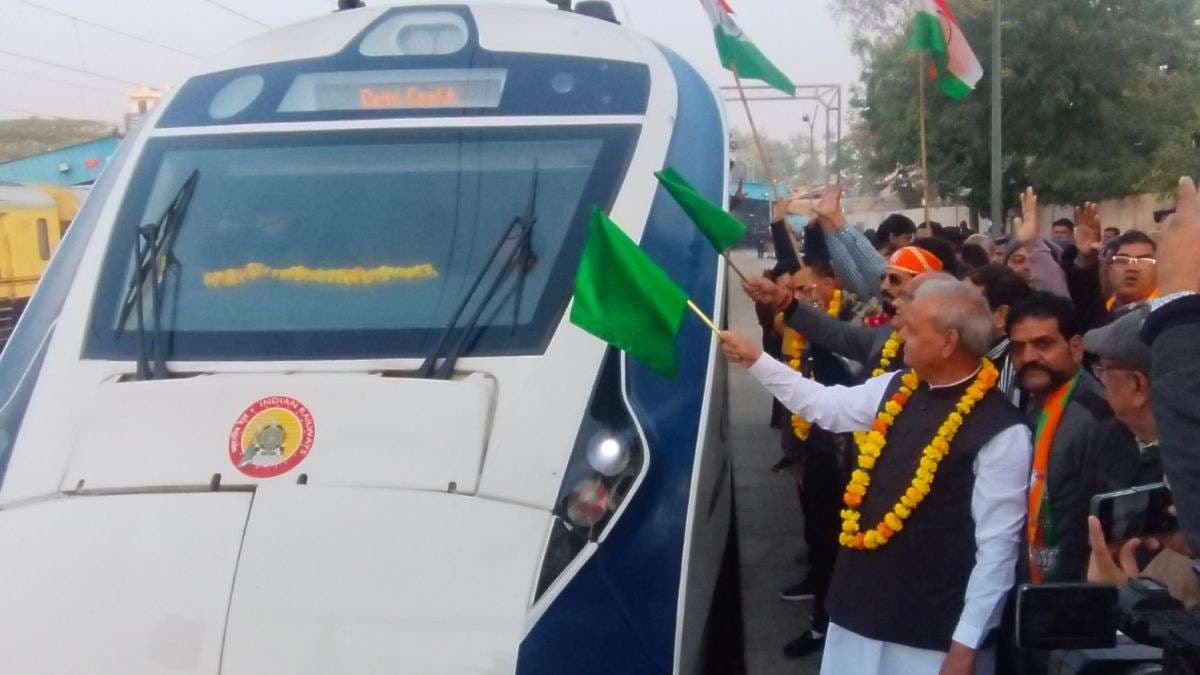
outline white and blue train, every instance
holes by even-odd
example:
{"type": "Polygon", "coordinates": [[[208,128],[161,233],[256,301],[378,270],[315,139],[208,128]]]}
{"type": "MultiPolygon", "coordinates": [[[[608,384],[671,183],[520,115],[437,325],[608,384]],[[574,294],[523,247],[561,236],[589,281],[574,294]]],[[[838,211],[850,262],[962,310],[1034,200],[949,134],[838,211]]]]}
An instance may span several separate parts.
{"type": "Polygon", "coordinates": [[[0,360],[0,660],[4,673],[240,674],[289,673],[668,673],[700,670],[713,593],[730,528],[731,476],[724,443],[725,375],[710,332],[687,320],[679,342],[680,377],[667,381],[570,324],[566,317],[591,205],[607,211],[708,313],[722,317],[725,277],[717,255],[655,181],[653,171],[673,165],[714,201],[722,201],[727,181],[727,137],[720,98],[689,63],[623,25],[553,8],[465,3],[374,6],[340,12],[258,36],[183,83],[124,141],[90,194],[0,360]]]}

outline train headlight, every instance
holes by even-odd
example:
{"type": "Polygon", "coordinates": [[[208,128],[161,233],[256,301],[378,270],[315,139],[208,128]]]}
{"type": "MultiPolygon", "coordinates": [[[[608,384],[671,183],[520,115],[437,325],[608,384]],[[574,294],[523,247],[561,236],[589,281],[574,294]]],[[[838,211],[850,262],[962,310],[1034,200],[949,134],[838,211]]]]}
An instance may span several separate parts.
{"type": "Polygon", "coordinates": [[[613,477],[624,471],[629,465],[630,457],[627,444],[616,437],[609,435],[600,435],[590,443],[587,455],[588,464],[599,473],[607,477],[613,477]]]}
{"type": "Polygon", "coordinates": [[[633,418],[622,396],[621,360],[619,352],[609,349],[605,357],[563,475],[554,513],[554,520],[543,558],[535,596],[540,597],[589,545],[599,546],[623,503],[630,499],[647,464],[646,454],[633,418]]]}
{"type": "Polygon", "coordinates": [[[400,14],[382,23],[364,38],[359,51],[365,56],[424,56],[453,54],[463,49],[470,41],[470,31],[463,17],[453,12],[441,11],[414,11],[400,14]]]}
{"type": "Polygon", "coordinates": [[[609,508],[609,491],[601,480],[587,479],[576,485],[569,496],[566,511],[568,519],[578,527],[589,528],[594,526],[606,516],[609,508]]]}

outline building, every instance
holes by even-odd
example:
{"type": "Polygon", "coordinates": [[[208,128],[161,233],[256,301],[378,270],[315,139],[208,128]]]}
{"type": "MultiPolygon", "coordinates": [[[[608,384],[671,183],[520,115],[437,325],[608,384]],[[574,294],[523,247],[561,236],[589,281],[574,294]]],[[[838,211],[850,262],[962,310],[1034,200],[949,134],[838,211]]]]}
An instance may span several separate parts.
{"type": "Polygon", "coordinates": [[[154,108],[163,96],[163,92],[159,89],[148,87],[141,87],[130,94],[124,121],[125,134],[129,133],[137,126],[150,110],[154,108]]]}
{"type": "Polygon", "coordinates": [[[85,185],[93,183],[118,147],[121,139],[111,136],[51,150],[41,153],[0,163],[0,181],[19,183],[39,183],[64,186],[85,185]]]}

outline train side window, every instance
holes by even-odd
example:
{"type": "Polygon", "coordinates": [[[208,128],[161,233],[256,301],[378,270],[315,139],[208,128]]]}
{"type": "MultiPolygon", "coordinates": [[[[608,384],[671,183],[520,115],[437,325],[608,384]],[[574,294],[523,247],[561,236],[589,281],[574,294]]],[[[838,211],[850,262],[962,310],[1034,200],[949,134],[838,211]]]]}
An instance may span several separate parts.
{"type": "Polygon", "coordinates": [[[48,224],[48,220],[39,218],[37,221],[38,247],[40,257],[44,261],[50,260],[50,246],[48,224]]]}
{"type": "Polygon", "coordinates": [[[60,239],[65,236],[68,229],[72,221],[60,221],[60,239]]]}

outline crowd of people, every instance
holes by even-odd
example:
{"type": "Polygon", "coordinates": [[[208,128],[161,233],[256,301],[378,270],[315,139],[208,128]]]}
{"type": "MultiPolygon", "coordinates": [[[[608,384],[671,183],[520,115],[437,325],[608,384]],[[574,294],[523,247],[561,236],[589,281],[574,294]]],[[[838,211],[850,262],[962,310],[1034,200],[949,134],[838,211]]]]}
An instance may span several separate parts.
{"type": "Polygon", "coordinates": [[[782,458],[775,469],[795,479],[804,515],[808,576],[780,591],[784,600],[812,600],[811,628],[784,647],[791,658],[823,651],[823,674],[1037,672],[1045,657],[1016,649],[1012,634],[1012,592],[1016,584],[1089,581],[1120,585],[1141,574],[1152,575],[1190,605],[1200,599],[1200,586],[1190,552],[1200,550],[1200,452],[1187,447],[1200,428],[1200,341],[1200,205],[1191,179],[1183,179],[1176,214],[1169,216],[1159,237],[1102,225],[1096,204],[1084,204],[1042,234],[1036,193],[1024,192],[1011,238],[996,238],[891,215],[873,234],[847,226],[839,186],[830,186],[812,207],[814,218],[798,238],[784,225],[788,199],[775,203],[771,223],[778,263],[742,285],[757,307],[762,337],[722,332],[721,348],[774,395],[771,424],[781,431],[782,458]],[[1095,495],[1163,481],[1170,481],[1184,536],[1108,543],[1089,509],[1095,495]],[[1133,552],[1140,546],[1158,553],[1148,569],[1139,569],[1133,552]]]}

